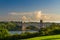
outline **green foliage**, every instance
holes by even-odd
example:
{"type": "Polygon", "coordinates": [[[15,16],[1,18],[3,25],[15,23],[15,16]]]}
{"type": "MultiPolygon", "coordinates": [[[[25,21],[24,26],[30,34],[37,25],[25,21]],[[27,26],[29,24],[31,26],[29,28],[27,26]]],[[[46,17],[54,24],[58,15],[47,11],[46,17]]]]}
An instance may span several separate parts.
{"type": "Polygon", "coordinates": [[[14,30],[14,29],[16,26],[16,24],[11,22],[6,22],[8,23],[0,23],[0,29],[3,29],[14,30]]]}
{"type": "Polygon", "coordinates": [[[16,24],[9,22],[7,24],[7,29],[9,30],[13,30],[14,28],[15,26],[16,28],[16,24]]]}
{"type": "Polygon", "coordinates": [[[37,37],[25,39],[23,40],[60,40],[60,35],[49,35],[51,36],[47,36],[37,37]]]}
{"type": "MultiPolygon", "coordinates": [[[[16,35],[8,36],[9,34],[7,30],[5,29],[11,30],[15,29],[16,25],[15,23],[9,22],[7,23],[0,23],[0,38],[6,38],[3,40],[7,39],[5,40],[14,40],[23,39],[35,37],[40,36],[52,35],[56,34],[60,34],[60,25],[58,24],[53,23],[49,26],[44,28],[40,28],[39,32],[33,33],[26,32],[19,35],[16,35]]],[[[36,27],[31,25],[32,26],[27,27],[27,29],[36,30],[37,28],[36,27]]]]}
{"type": "Polygon", "coordinates": [[[3,38],[9,36],[9,34],[7,30],[5,29],[0,29],[0,38],[3,38]]]}
{"type": "Polygon", "coordinates": [[[39,31],[41,35],[49,35],[60,34],[60,25],[58,24],[52,23],[49,27],[43,28],[42,27],[39,31]]]}
{"type": "Polygon", "coordinates": [[[26,28],[26,29],[33,30],[38,30],[38,27],[31,25],[27,27],[26,28]]]}

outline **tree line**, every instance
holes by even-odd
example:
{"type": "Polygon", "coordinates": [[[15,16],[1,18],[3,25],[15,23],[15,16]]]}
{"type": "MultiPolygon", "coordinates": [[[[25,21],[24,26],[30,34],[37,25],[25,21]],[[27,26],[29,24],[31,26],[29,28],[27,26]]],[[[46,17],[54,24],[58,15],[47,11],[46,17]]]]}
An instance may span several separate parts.
{"type": "MultiPolygon", "coordinates": [[[[55,35],[60,34],[60,25],[55,23],[53,23],[49,26],[43,27],[45,28],[41,28],[37,31],[39,32],[33,33],[27,32],[19,34],[14,35],[10,35],[8,29],[7,31],[6,27],[8,27],[8,25],[6,25],[5,24],[8,24],[6,23],[2,24],[1,22],[0,27],[1,27],[0,30],[0,40],[17,40],[21,39],[19,40],[23,39],[35,37],[40,36],[44,36],[51,35],[55,35]],[[4,27],[3,25],[5,25],[6,26],[4,27]]],[[[13,27],[11,25],[14,24],[14,26],[13,26],[14,28],[16,24],[15,23],[8,23],[9,24],[10,24],[9,27],[13,27]]],[[[10,31],[10,28],[9,29],[10,31]]]]}

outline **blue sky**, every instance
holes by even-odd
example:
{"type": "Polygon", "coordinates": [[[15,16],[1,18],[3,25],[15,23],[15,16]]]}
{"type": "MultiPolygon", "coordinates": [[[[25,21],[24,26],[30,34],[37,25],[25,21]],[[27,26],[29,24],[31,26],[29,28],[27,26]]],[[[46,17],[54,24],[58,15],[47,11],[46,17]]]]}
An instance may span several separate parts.
{"type": "MultiPolygon", "coordinates": [[[[0,17],[2,15],[6,16],[8,13],[12,12],[28,12],[39,11],[39,10],[43,12],[41,13],[50,14],[60,14],[60,0],[0,0],[0,17]]],[[[19,13],[17,13],[17,14],[18,14],[19,13]]],[[[22,13],[22,14],[23,14],[24,13],[22,13]]]]}

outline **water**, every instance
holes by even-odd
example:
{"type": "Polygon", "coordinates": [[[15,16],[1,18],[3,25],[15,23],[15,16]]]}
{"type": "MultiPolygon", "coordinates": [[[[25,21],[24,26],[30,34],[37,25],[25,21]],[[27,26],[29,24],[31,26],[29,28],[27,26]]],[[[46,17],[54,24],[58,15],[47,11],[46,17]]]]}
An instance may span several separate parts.
{"type": "MultiPolygon", "coordinates": [[[[9,31],[9,33],[13,35],[16,34],[21,34],[23,32],[21,31],[9,31]]],[[[25,31],[28,32],[32,32],[30,33],[39,32],[37,31],[25,31]]]]}

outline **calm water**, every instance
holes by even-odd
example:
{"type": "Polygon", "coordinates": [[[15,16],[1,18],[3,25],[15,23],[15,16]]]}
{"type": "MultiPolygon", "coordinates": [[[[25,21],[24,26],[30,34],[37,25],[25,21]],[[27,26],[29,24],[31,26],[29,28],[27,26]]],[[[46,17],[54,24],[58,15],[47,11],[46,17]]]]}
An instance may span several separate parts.
{"type": "MultiPolygon", "coordinates": [[[[16,34],[21,34],[23,32],[21,31],[9,31],[9,33],[13,35],[16,34]]],[[[25,31],[28,32],[32,32],[30,33],[39,32],[37,31],[25,31]]]]}

